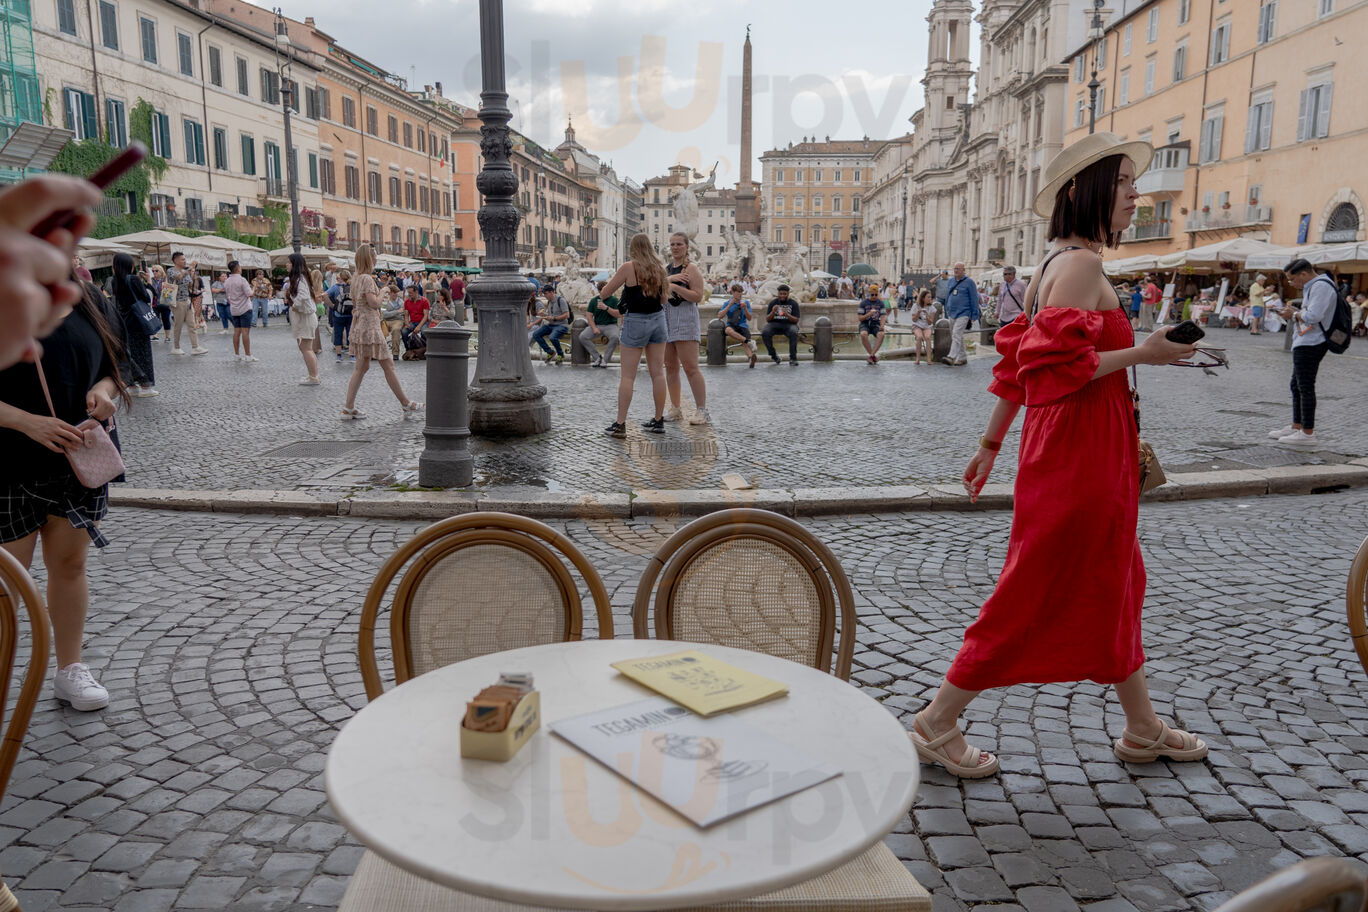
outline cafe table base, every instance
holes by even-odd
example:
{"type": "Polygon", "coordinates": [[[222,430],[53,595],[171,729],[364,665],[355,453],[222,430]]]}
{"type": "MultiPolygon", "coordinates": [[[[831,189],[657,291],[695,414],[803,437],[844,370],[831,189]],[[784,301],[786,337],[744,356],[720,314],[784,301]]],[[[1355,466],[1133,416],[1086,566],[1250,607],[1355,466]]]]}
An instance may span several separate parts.
{"type": "MultiPolygon", "coordinates": [[[[692,907],[681,912],[932,912],[932,895],[918,883],[882,841],[853,861],[815,879],[752,898],[704,907],[692,907]]],[[[479,897],[430,882],[395,866],[371,852],[364,853],[337,912],[479,912],[565,912],[569,910],[520,905],[479,897]]]]}

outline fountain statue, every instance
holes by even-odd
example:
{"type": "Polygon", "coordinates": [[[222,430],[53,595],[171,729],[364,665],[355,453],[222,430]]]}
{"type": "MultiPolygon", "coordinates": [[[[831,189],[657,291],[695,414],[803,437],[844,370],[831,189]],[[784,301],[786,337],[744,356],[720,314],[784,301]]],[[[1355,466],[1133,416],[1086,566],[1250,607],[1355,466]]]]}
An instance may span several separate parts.
{"type": "Polygon", "coordinates": [[[597,292],[595,284],[583,275],[581,254],[572,246],[567,245],[563,251],[566,258],[565,272],[557,290],[572,308],[583,310],[597,292]]]}
{"type": "Polygon", "coordinates": [[[707,179],[694,184],[686,184],[676,196],[673,202],[673,231],[683,234],[688,240],[691,259],[696,262],[701,261],[701,251],[695,239],[699,232],[699,209],[698,194],[715,188],[716,163],[707,179]]]}

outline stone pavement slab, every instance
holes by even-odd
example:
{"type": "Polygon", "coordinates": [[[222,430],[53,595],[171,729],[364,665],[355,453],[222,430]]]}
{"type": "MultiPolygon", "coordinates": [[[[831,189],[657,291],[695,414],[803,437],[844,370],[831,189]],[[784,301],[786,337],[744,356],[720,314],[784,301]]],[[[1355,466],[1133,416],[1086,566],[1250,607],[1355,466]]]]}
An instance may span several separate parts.
{"type": "MultiPolygon", "coordinates": [[[[1208,762],[1122,766],[1110,752],[1124,721],[1107,688],[1091,683],[1022,686],[986,693],[965,716],[970,738],[1003,756],[1002,776],[966,783],[928,766],[915,806],[887,842],[935,895],[937,909],[1205,910],[1299,857],[1340,853],[1368,862],[1368,688],[1346,630],[1342,589],[1352,551],[1368,531],[1368,490],[1311,496],[1146,504],[1139,519],[1149,578],[1145,635],[1147,673],[1159,712],[1212,744],[1208,762]]],[[[115,509],[105,526],[112,545],[91,557],[92,603],[85,656],[112,692],[108,709],[84,715],[42,697],[0,811],[0,870],[28,910],[334,909],[361,850],[326,807],[320,772],[337,729],[366,702],[354,653],[361,598],[376,568],[423,523],[372,518],[223,514],[115,509]]],[[[1010,524],[1008,513],[918,512],[822,516],[802,520],[843,561],[858,600],[854,682],[904,721],[930,696],[1001,567],[1010,524]]],[[[628,636],[635,583],[654,549],[685,520],[664,514],[625,521],[604,517],[554,521],[601,571],[614,605],[615,634],[628,636]]],[[[382,636],[380,665],[390,667],[382,636]]]]}
{"type": "MultiPolygon", "coordinates": [[[[473,440],[477,491],[623,494],[638,490],[720,490],[722,475],[740,472],[762,490],[957,486],[994,399],[986,390],[997,355],[987,347],[961,369],[888,360],[873,367],[860,363],[704,367],[713,425],[671,424],[664,436],[646,434],[631,420],[627,440],[610,440],[600,433],[612,418],[619,373],[565,365],[536,366],[552,408],[553,430],[535,438],[505,442],[473,440]]],[[[334,500],[358,491],[415,486],[423,421],[404,418],[376,368],[367,375],[357,403],[370,417],[353,423],[338,420],[351,365],[322,358],[322,387],[298,387],[304,368],[286,326],[252,331],[257,364],[233,362],[229,337],[210,332],[204,357],[172,356],[160,342],[153,346],[161,396],[138,400],[120,423],[131,487],[190,491],[295,490],[334,500]]],[[[1326,359],[1318,381],[1321,449],[1305,452],[1277,448],[1266,433],[1289,422],[1290,357],[1280,338],[1213,328],[1211,343],[1229,348],[1233,366],[1214,377],[1176,367],[1140,369],[1144,433],[1170,472],[1238,471],[1283,466],[1332,466],[1368,456],[1368,398],[1361,396],[1368,360],[1356,351],[1326,359]]],[[[399,362],[398,374],[412,398],[428,399],[424,362],[399,362]]],[[[992,476],[994,482],[1012,482],[1020,419],[992,476]]],[[[649,380],[641,372],[632,418],[649,418],[649,380]]],[[[1227,476],[1233,493],[1240,492],[1239,476],[1227,476]]]]}

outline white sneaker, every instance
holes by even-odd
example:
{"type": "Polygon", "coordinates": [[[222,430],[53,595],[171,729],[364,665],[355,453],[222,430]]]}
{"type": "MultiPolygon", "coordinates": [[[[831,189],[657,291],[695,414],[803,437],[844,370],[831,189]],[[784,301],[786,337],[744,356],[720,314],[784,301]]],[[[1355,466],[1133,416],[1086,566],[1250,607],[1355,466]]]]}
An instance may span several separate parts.
{"type": "Polygon", "coordinates": [[[1303,447],[1309,447],[1317,445],[1317,439],[1313,430],[1309,433],[1303,430],[1298,430],[1278,439],[1278,443],[1283,445],[1303,447]]]}
{"type": "Polygon", "coordinates": [[[171,354],[176,355],[184,355],[187,353],[183,349],[179,348],[175,348],[171,350],[171,354]]]}
{"type": "Polygon", "coordinates": [[[142,387],[137,387],[132,392],[132,396],[140,398],[151,397],[155,397],[159,395],[159,391],[154,388],[142,387]]]}
{"type": "Polygon", "coordinates": [[[197,347],[191,350],[191,355],[200,355],[208,353],[208,349],[201,347],[197,347]]]}
{"type": "Polygon", "coordinates": [[[259,360],[256,356],[246,355],[242,358],[244,362],[258,362],[259,360]]]}
{"type": "Polygon", "coordinates": [[[1269,432],[1268,436],[1270,439],[1279,440],[1294,433],[1299,432],[1299,429],[1291,425],[1287,425],[1282,428],[1269,432]]]}
{"type": "Polygon", "coordinates": [[[689,424],[694,425],[705,425],[710,424],[710,414],[706,408],[702,408],[697,410],[695,414],[689,419],[689,424]]]}
{"type": "Polygon", "coordinates": [[[229,331],[228,329],[222,329],[218,331],[219,336],[220,335],[226,335],[230,332],[229,331]]]}
{"type": "Polygon", "coordinates": [[[672,422],[681,420],[682,416],[682,410],[677,407],[668,407],[663,414],[663,420],[672,422]]]}
{"type": "Polygon", "coordinates": [[[54,676],[54,697],[60,701],[68,703],[75,709],[81,711],[91,711],[101,709],[107,706],[109,702],[108,691],[95,680],[87,665],[80,663],[73,663],[63,668],[59,669],[54,676]]]}
{"type": "Polygon", "coordinates": [[[315,386],[321,384],[321,378],[313,378],[307,377],[299,381],[298,385],[307,386],[315,386]]]}

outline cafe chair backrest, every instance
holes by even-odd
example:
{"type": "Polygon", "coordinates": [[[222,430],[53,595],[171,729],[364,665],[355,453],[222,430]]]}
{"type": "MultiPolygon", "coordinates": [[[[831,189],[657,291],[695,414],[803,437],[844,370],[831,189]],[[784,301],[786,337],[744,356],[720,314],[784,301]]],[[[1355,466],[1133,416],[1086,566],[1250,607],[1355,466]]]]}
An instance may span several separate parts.
{"type": "Polygon", "coordinates": [[[1362,666],[1368,673],[1368,537],[1357,550],[1352,562],[1349,575],[1347,591],[1347,602],[1348,622],[1353,644],[1362,666]]]}
{"type": "Polygon", "coordinates": [[[0,744],[0,798],[4,795],[36,703],[45,681],[50,645],[49,619],[44,600],[32,578],[22,564],[7,551],[0,549],[0,722],[5,724],[3,740],[0,744]],[[29,659],[18,697],[7,721],[3,718],[20,642],[19,604],[22,600],[27,612],[30,627],[23,636],[29,651],[29,659]]]}
{"type": "Polygon", "coordinates": [[[1363,912],[1368,906],[1368,884],[1359,864],[1352,859],[1340,857],[1318,857],[1303,860],[1280,871],[1240,893],[1217,908],[1215,912],[1363,912]]]}
{"type": "Polygon", "coordinates": [[[381,608],[390,592],[390,639],[396,685],[439,667],[477,656],[532,645],[579,640],[583,630],[583,607],[579,588],[571,569],[577,571],[595,605],[599,638],[612,639],[613,625],[608,594],[598,573],[570,540],[545,524],[526,517],[494,512],[477,512],[442,520],[422,530],[385,562],[367,593],[360,622],[359,659],[368,699],[374,699],[384,691],[375,649],[375,630],[381,608]]]}
{"type": "Polygon", "coordinates": [[[709,514],[680,529],[656,551],[639,582],[633,609],[634,636],[649,638],[653,603],[655,638],[735,646],[789,659],[849,679],[855,639],[854,598],[846,575],[831,551],[802,525],[779,514],[760,509],[736,508],[709,514]],[[838,621],[840,640],[833,667],[838,621]]]}

